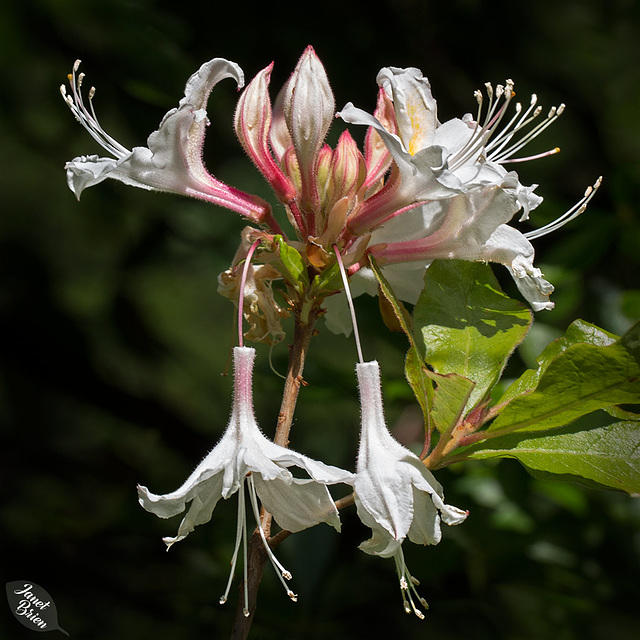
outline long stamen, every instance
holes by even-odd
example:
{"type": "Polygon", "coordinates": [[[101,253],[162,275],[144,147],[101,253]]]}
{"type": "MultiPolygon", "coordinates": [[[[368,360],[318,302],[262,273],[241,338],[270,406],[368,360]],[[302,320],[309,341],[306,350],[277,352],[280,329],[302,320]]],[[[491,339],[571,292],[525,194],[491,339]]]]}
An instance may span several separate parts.
{"type": "MultiPolygon", "coordinates": [[[[514,84],[512,80],[507,80],[505,85],[498,85],[495,91],[490,83],[486,83],[487,94],[490,98],[483,126],[479,130],[477,124],[471,137],[465,146],[453,157],[449,159],[450,169],[454,170],[484,151],[486,144],[500,123],[514,95],[513,88],[514,84]],[[498,108],[501,96],[504,96],[504,103],[498,108]]],[[[475,95],[479,105],[478,122],[480,121],[480,117],[482,105],[482,94],[476,90],[475,95]]]]}
{"type": "Polygon", "coordinates": [[[400,548],[394,556],[396,566],[396,570],[399,578],[401,592],[404,608],[406,613],[414,613],[418,618],[423,619],[425,617],[422,611],[416,607],[413,596],[416,598],[425,609],[429,608],[428,604],[425,599],[420,596],[417,591],[416,587],[420,582],[411,575],[405,563],[402,549],[400,548]]]}
{"type": "Polygon", "coordinates": [[[602,183],[602,177],[601,175],[593,185],[587,188],[582,199],[566,212],[552,222],[538,229],[523,234],[527,239],[534,239],[555,231],[583,213],[586,208],[588,203],[593,197],[595,193],[602,183]]]}
{"type": "Polygon", "coordinates": [[[68,95],[65,86],[61,85],[60,90],[63,98],[76,119],[103,148],[117,158],[122,158],[132,153],[108,134],[99,123],[93,104],[93,98],[96,90],[92,86],[88,94],[90,111],[85,106],[81,91],[85,74],[81,73],[76,76],[81,61],[77,59],[68,78],[73,95],[68,95]]]}
{"type": "Polygon", "coordinates": [[[243,615],[248,618],[250,614],[249,610],[248,585],[248,555],[247,544],[248,538],[247,534],[246,517],[245,500],[244,491],[245,493],[244,481],[242,484],[240,500],[241,500],[241,506],[244,515],[243,520],[243,554],[244,558],[243,569],[243,588],[244,602],[243,615]]]}
{"type": "Polygon", "coordinates": [[[556,120],[563,112],[565,108],[565,104],[562,104],[557,107],[552,107],[549,112],[546,119],[531,130],[518,142],[500,153],[493,152],[489,159],[495,162],[503,162],[526,145],[556,120]]]}
{"type": "MultiPolygon", "coordinates": [[[[232,556],[230,573],[228,581],[224,594],[219,598],[219,603],[223,604],[227,601],[230,589],[234,576],[240,544],[243,540],[246,529],[246,516],[244,500],[244,483],[239,491],[238,508],[238,513],[235,544],[234,551],[232,556]]],[[[245,565],[246,563],[246,552],[245,554],[245,565]]]]}
{"type": "Polygon", "coordinates": [[[517,103],[515,108],[516,112],[511,120],[496,137],[489,141],[486,147],[487,151],[492,149],[499,144],[501,149],[511,140],[514,134],[538,117],[541,112],[541,107],[536,107],[537,99],[537,95],[532,93],[529,106],[522,114],[522,107],[521,103],[517,103]],[[530,115],[533,110],[533,115],[530,115]]]}
{"type": "Polygon", "coordinates": [[[287,594],[293,602],[297,602],[297,596],[288,586],[284,579],[289,580],[293,577],[277,559],[270,546],[267,541],[265,533],[261,523],[257,500],[257,496],[252,476],[249,474],[248,479],[250,500],[257,525],[264,547],[271,562],[287,594]]]}
{"type": "Polygon", "coordinates": [[[554,155],[560,152],[561,150],[558,146],[545,152],[529,156],[517,158],[511,158],[503,160],[501,164],[510,163],[514,163],[525,162],[535,160],[554,155]]]}
{"type": "Polygon", "coordinates": [[[346,296],[350,311],[356,344],[360,364],[364,362],[355,312],[353,301],[351,294],[346,271],[339,251],[337,245],[334,245],[334,249],[339,267],[344,286],[346,296]]]}

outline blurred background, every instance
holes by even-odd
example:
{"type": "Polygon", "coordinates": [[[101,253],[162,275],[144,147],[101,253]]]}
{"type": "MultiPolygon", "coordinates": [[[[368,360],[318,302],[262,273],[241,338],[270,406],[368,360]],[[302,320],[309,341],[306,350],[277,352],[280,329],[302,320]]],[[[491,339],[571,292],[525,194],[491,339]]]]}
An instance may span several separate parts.
{"type": "MultiPolygon", "coordinates": [[[[220,607],[234,541],[236,501],[219,504],[211,524],[200,527],[167,555],[161,536],[174,534],[180,519],[162,521],[137,506],[137,482],[160,494],[176,489],[224,431],[230,407],[229,354],[235,340],[232,305],[216,293],[217,276],[232,260],[243,224],[232,212],[176,196],[147,192],[108,182],[87,191],[79,204],[66,186],[63,167],[74,155],[103,153],[73,118],[58,93],[76,58],[81,58],[103,127],[127,147],[143,145],[166,111],[178,104],[187,78],[206,60],[220,56],[239,62],[248,79],[274,60],[273,95],[289,75],[305,46],[312,43],[327,68],[339,108],[349,100],[368,111],[374,109],[377,71],[384,66],[417,66],[430,78],[442,121],[476,109],[473,90],[511,77],[523,103],[535,91],[544,107],[566,102],[566,114],[529,148],[533,154],[560,145],[562,154],[518,167],[523,183],[537,183],[545,201],[531,218],[540,227],[568,209],[600,174],[606,180],[585,215],[537,244],[537,263],[556,287],[554,312],[538,314],[535,330],[510,366],[514,376],[577,316],[620,334],[640,316],[640,5],[634,0],[451,0],[409,0],[302,4],[194,2],[151,0],[6,0],[0,4],[0,427],[0,581],[29,579],[49,590],[57,605],[60,625],[74,638],[182,640],[228,637],[237,594],[220,607]]],[[[356,546],[369,535],[351,510],[344,512],[341,536],[323,525],[288,539],[277,552],[292,573],[299,603],[292,604],[267,566],[251,638],[357,639],[371,636],[525,640],[636,639],[639,626],[640,504],[625,495],[534,479],[514,461],[447,469],[439,473],[450,503],[471,510],[465,526],[446,530],[438,548],[404,545],[407,562],[431,608],[424,623],[403,612],[392,562],[364,555],[356,546]]],[[[358,427],[354,343],[323,331],[312,346],[291,446],[327,462],[353,469],[358,427]]],[[[403,376],[404,339],[386,334],[373,299],[356,300],[366,357],[382,361],[387,420],[397,433],[416,434],[416,410],[403,376]]],[[[227,80],[212,93],[205,158],[212,173],[237,187],[271,197],[234,137],[231,124],[237,92],[227,80]]],[[[269,349],[259,348],[256,375],[256,413],[264,431],[272,435],[282,381],[269,369],[269,349]]],[[[0,638],[32,638],[0,604],[0,638]]],[[[287,351],[285,342],[272,350],[274,369],[284,372],[287,351]]],[[[336,121],[331,140],[343,129],[336,121]]]]}

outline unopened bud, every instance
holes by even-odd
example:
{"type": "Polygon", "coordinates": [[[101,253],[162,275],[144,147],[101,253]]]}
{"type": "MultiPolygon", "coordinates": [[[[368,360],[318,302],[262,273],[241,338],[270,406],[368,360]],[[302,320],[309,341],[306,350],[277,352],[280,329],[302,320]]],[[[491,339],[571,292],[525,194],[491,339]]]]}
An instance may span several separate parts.
{"type": "Polygon", "coordinates": [[[303,192],[303,200],[315,197],[317,193],[315,178],[316,157],[321,148],[335,114],[335,100],[324,67],[312,47],[308,46],[303,54],[286,86],[282,104],[285,119],[295,150],[302,178],[303,192]]]}
{"type": "Polygon", "coordinates": [[[331,170],[331,177],[329,185],[330,194],[330,200],[334,202],[344,197],[351,197],[355,195],[364,182],[366,175],[366,167],[364,158],[357,145],[348,131],[344,131],[339,140],[333,155],[331,170]]]}

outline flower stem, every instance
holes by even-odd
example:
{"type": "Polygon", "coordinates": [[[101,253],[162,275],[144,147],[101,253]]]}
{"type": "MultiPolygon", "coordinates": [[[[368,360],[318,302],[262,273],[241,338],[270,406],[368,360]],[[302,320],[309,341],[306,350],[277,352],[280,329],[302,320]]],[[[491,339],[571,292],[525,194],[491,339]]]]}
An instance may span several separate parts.
{"type": "MultiPolygon", "coordinates": [[[[304,302],[300,301],[294,308],[295,321],[293,341],[289,348],[289,362],[274,439],[275,443],[284,447],[288,446],[290,430],[302,380],[304,365],[310,342],[314,334],[314,327],[321,311],[319,305],[314,303],[303,321],[301,312],[304,302]]],[[[256,528],[249,542],[247,563],[248,617],[244,612],[244,599],[240,597],[236,612],[230,639],[235,640],[246,640],[249,634],[256,608],[258,590],[265,564],[268,558],[262,540],[260,530],[256,528]]],[[[262,529],[269,542],[270,534],[272,516],[262,508],[260,516],[262,529]]]]}

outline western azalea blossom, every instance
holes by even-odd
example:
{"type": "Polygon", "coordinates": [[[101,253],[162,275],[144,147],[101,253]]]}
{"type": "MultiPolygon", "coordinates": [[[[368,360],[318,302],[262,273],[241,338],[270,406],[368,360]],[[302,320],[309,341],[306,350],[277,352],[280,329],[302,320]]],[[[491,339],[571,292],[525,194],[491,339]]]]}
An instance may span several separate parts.
{"type": "Polygon", "coordinates": [[[426,607],[426,603],[417,593],[415,587],[417,581],[410,574],[403,559],[402,544],[407,537],[414,543],[428,545],[437,544],[441,538],[441,520],[452,526],[463,522],[469,513],[444,503],[442,487],[418,457],[394,439],[386,427],[383,410],[378,362],[374,361],[356,364],[361,406],[361,435],[354,486],[357,511],[362,522],[372,529],[372,537],[359,546],[368,554],[394,558],[406,612],[422,617],[422,612],[415,606],[414,595],[426,607]]]}
{"type": "MultiPolygon", "coordinates": [[[[514,156],[563,112],[564,105],[552,108],[544,119],[535,124],[542,112],[534,94],[526,110],[518,102],[513,116],[503,125],[514,94],[512,80],[494,88],[487,83],[488,104],[485,109],[483,93],[477,91],[478,114],[475,119],[469,114],[441,124],[437,117],[437,107],[428,81],[416,68],[400,69],[391,67],[380,70],[378,83],[393,105],[393,126],[355,107],[350,103],[338,114],[347,122],[367,125],[384,140],[400,175],[393,192],[385,195],[385,204],[377,202],[384,190],[363,204],[346,222],[353,234],[365,231],[369,234],[367,253],[375,257],[399,298],[415,304],[423,285],[424,271],[433,259],[444,258],[497,262],[506,266],[520,291],[535,311],[554,308],[549,298],[554,288],[534,264],[534,249],[531,240],[557,229],[582,213],[602,181],[600,177],[576,205],[551,224],[530,232],[521,232],[509,224],[517,214],[522,222],[543,200],[534,191],[537,185],[522,186],[515,171],[508,171],[503,165],[542,157],[558,152],[557,148],[528,158],[514,156]],[[423,203],[411,208],[410,201],[423,203]]],[[[378,286],[363,257],[359,264],[351,267],[354,294],[365,292],[376,295],[378,286]]],[[[334,331],[349,333],[350,327],[344,302],[339,298],[328,301],[327,325],[334,331]]]]}
{"type": "MultiPolygon", "coordinates": [[[[218,501],[239,493],[237,533],[230,578],[221,602],[226,601],[230,587],[241,542],[245,557],[245,589],[246,585],[246,558],[247,540],[245,502],[245,484],[248,491],[249,501],[259,527],[266,551],[290,597],[295,601],[296,597],[283,580],[292,577],[275,557],[268,544],[260,523],[257,498],[282,528],[294,532],[325,522],[339,530],[340,522],[337,510],[326,485],[340,483],[352,484],[354,474],[311,459],[294,451],[275,444],[262,434],[254,417],[252,401],[252,375],[255,349],[247,347],[235,347],[234,352],[234,399],[229,425],[221,440],[197,467],[182,486],[174,492],[163,495],[152,494],[146,487],[138,486],[140,504],[147,510],[163,518],[168,518],[183,512],[190,501],[191,505],[179,526],[177,536],[163,538],[168,547],[183,539],[198,525],[208,522],[218,501]],[[293,465],[301,468],[310,476],[306,479],[295,478],[289,470],[293,465]]],[[[248,605],[245,591],[245,610],[248,605]]]]}
{"type": "Polygon", "coordinates": [[[111,178],[131,186],[180,194],[202,199],[232,210],[257,223],[275,224],[269,205],[260,198],[229,186],[210,175],[203,163],[202,150],[208,120],[206,110],[207,102],[213,87],[225,78],[234,78],[240,88],[244,83],[243,72],[237,64],[221,58],[216,58],[204,64],[187,82],[184,96],[178,106],[165,115],[158,129],[149,136],[146,147],[126,148],[109,135],[100,125],[93,106],[94,87],[88,93],[89,106],[87,107],[82,95],[83,73],[77,74],[80,61],[76,62],[70,75],[71,95],[61,86],[62,95],[76,118],[111,156],[107,157],[92,155],[77,157],[66,165],[68,186],[79,197],[84,189],[111,178]]]}
{"type": "MultiPolygon", "coordinates": [[[[504,148],[514,134],[530,122],[530,108],[518,122],[513,120],[493,142],[501,145],[496,153],[487,155],[491,147],[488,140],[502,119],[514,94],[512,81],[508,80],[505,86],[498,85],[484,125],[480,126],[469,114],[461,119],[455,118],[441,124],[437,117],[437,104],[432,95],[429,81],[415,68],[402,69],[390,67],[381,70],[377,78],[378,84],[393,103],[395,126],[392,132],[373,116],[348,103],[339,114],[346,122],[371,126],[383,139],[398,168],[401,178],[393,198],[390,198],[386,208],[378,206],[374,199],[370,206],[362,208],[349,222],[350,228],[356,233],[364,229],[371,230],[411,203],[447,198],[481,187],[501,182],[507,172],[499,165],[509,159],[512,152],[504,148]]],[[[533,193],[533,188],[522,187],[517,181],[517,175],[512,173],[511,182],[515,180],[520,202],[526,214],[543,200],[533,193]]],[[[563,105],[558,109],[552,109],[547,120],[538,132],[550,124],[563,110],[563,105]]],[[[494,94],[492,86],[489,90],[493,99],[494,94]]],[[[515,110],[520,114],[521,106],[515,110]]],[[[481,101],[481,93],[476,96],[481,101]]]]}

